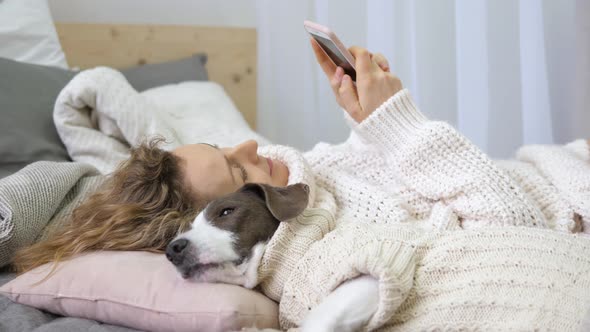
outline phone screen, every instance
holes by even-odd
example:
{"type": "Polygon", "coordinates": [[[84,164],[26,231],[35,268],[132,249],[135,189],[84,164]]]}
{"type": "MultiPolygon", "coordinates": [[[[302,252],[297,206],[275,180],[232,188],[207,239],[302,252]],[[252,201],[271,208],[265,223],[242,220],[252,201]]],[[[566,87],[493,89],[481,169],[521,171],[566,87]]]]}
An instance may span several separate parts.
{"type": "Polygon", "coordinates": [[[356,72],[352,66],[341,53],[336,46],[330,39],[319,36],[315,34],[311,34],[315,40],[319,43],[322,48],[332,60],[336,65],[342,67],[345,73],[349,75],[353,81],[356,81],[356,72]]]}

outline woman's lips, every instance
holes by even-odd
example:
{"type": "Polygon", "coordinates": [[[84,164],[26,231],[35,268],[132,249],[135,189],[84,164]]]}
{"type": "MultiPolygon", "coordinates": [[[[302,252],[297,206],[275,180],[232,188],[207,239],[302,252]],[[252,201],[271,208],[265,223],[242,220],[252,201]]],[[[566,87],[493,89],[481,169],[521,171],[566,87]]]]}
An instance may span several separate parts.
{"type": "Polygon", "coordinates": [[[273,163],[271,159],[270,158],[266,158],[269,168],[269,175],[272,176],[273,170],[273,163]]]}

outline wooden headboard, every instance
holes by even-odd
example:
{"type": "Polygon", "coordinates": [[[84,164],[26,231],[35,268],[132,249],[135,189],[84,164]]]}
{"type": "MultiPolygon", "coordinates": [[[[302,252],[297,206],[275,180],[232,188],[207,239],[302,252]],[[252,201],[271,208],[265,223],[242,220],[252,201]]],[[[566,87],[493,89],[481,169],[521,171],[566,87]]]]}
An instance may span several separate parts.
{"type": "Polygon", "coordinates": [[[149,63],[154,63],[178,59],[198,53],[206,53],[208,57],[207,68],[210,80],[221,84],[230,96],[251,127],[255,129],[256,119],[256,75],[257,69],[256,42],[256,30],[249,28],[206,27],[196,26],[146,25],[96,24],[57,23],[56,28],[69,65],[83,69],[101,65],[120,68],[149,63]]]}

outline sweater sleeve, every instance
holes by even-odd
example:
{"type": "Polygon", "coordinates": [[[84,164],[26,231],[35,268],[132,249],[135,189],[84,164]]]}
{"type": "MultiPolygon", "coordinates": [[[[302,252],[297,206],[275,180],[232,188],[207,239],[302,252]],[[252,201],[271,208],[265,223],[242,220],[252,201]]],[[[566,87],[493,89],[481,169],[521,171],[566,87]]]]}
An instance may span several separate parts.
{"type": "Polygon", "coordinates": [[[450,205],[460,219],[462,227],[467,228],[491,225],[510,225],[545,226],[544,216],[529,200],[517,184],[490,159],[467,139],[446,123],[428,120],[417,108],[407,90],[402,90],[385,102],[360,124],[348,119],[352,128],[364,141],[376,145],[387,159],[395,173],[406,185],[424,197],[450,205]]]}
{"type": "Polygon", "coordinates": [[[578,140],[564,146],[552,145],[529,145],[521,147],[517,153],[517,158],[522,161],[532,164],[537,170],[557,188],[559,192],[568,202],[573,207],[575,212],[583,218],[585,222],[590,222],[590,165],[588,162],[588,143],[584,140],[578,140]]]}
{"type": "Polygon", "coordinates": [[[325,297],[343,283],[362,275],[371,275],[379,282],[379,302],[377,310],[363,330],[373,331],[390,321],[393,316],[409,295],[414,282],[416,247],[415,242],[422,234],[414,227],[392,227],[388,225],[363,224],[351,222],[340,225],[321,240],[314,243],[298,263],[285,284],[279,308],[279,318],[282,329],[287,329],[298,325],[310,311],[324,301],[325,297]]]}

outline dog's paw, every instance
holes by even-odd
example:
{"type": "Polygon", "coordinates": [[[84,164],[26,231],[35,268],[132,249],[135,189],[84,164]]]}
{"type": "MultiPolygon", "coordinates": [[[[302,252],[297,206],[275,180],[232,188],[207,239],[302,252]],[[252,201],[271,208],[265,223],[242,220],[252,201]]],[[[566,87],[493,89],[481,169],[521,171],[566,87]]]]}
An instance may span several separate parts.
{"type": "Polygon", "coordinates": [[[340,331],[340,329],[337,329],[337,322],[330,319],[330,315],[325,315],[321,312],[316,310],[311,312],[305,318],[300,327],[300,332],[331,332],[340,331]]]}

